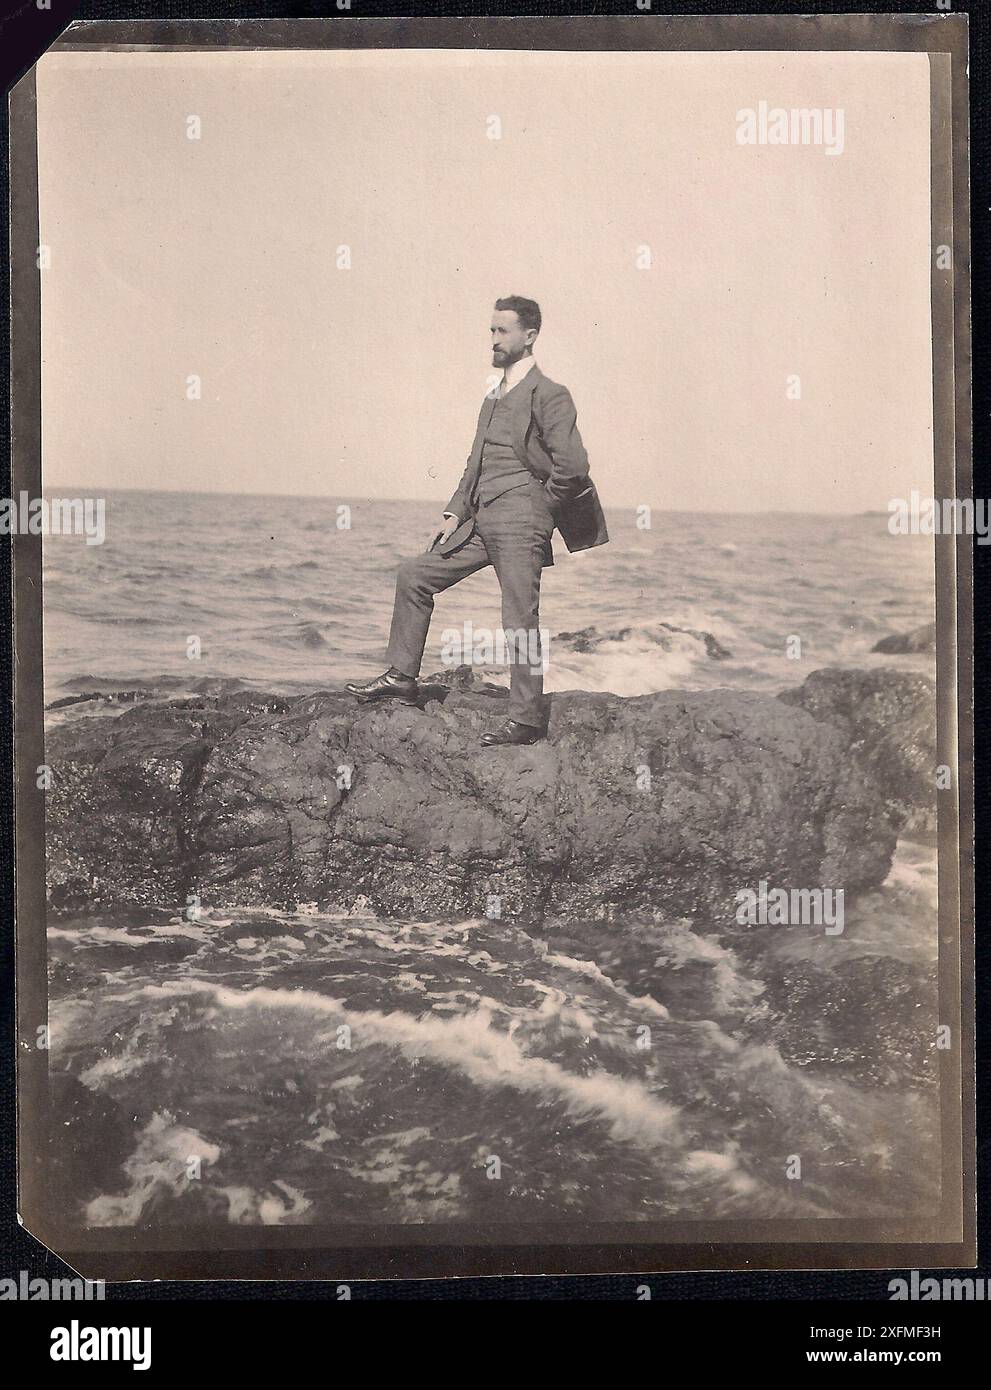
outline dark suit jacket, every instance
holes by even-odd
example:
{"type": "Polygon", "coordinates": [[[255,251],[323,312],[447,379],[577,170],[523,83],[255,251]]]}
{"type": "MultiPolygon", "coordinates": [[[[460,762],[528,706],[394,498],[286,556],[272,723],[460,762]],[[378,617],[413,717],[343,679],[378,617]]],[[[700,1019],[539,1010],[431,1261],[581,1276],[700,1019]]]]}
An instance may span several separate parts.
{"type": "MultiPolygon", "coordinates": [[[[522,463],[543,483],[554,519],[570,552],[606,543],[608,537],[604,516],[589,474],[589,461],[577,427],[575,407],[567,388],[550,380],[535,365],[505,399],[512,409],[514,450],[522,463]]],[[[460,484],[445,509],[464,523],[473,515],[470,500],[479,477],[485,432],[494,406],[494,399],[487,396],[481,406],[474,442],[460,484]]]]}

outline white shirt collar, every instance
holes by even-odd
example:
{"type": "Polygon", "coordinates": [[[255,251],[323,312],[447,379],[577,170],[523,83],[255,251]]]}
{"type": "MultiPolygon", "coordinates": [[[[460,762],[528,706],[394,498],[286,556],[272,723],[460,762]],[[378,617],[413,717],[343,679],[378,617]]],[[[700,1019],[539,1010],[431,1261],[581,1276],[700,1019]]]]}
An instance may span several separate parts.
{"type": "Polygon", "coordinates": [[[520,382],[537,364],[532,354],[519,359],[504,370],[504,378],[507,392],[520,382]]]}

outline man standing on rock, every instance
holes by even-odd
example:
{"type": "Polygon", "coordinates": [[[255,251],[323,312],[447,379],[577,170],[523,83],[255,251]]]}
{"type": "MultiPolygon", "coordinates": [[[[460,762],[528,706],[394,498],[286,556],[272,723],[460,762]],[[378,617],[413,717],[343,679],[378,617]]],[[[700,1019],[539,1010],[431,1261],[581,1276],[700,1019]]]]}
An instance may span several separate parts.
{"type": "Polygon", "coordinates": [[[474,442],[461,480],[431,538],[427,551],[403,562],[399,568],[385,673],[367,682],[346,685],[360,701],[396,700],[413,705],[419,700],[417,680],[436,595],[488,565],[494,566],[502,592],[502,623],[510,656],[510,698],[506,722],[481,736],[482,745],[531,744],[543,737],[546,729],[539,629],[539,593],[542,568],[554,564],[550,537],[557,527],[570,552],[590,548],[608,541],[604,516],[589,474],[588,458],[577,428],[575,407],[567,389],[543,376],[532,354],[541,325],[540,307],[534,300],[513,296],[496,300],[490,327],[493,366],[503,369],[502,381],[483,399],[474,442]]]}

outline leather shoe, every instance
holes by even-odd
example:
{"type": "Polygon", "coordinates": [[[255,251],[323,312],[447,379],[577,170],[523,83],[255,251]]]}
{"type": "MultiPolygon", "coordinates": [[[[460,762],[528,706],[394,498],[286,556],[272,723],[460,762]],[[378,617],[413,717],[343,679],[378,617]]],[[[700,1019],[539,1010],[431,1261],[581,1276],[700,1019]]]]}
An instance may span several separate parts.
{"type": "Polygon", "coordinates": [[[542,732],[539,728],[512,720],[507,720],[499,728],[489,731],[482,735],[480,742],[483,747],[490,747],[504,745],[531,745],[541,740],[543,736],[542,732]]]}
{"type": "Polygon", "coordinates": [[[381,675],[365,682],[348,683],[345,688],[361,702],[381,701],[394,699],[406,704],[417,704],[419,693],[416,680],[387,671],[381,675]]]}

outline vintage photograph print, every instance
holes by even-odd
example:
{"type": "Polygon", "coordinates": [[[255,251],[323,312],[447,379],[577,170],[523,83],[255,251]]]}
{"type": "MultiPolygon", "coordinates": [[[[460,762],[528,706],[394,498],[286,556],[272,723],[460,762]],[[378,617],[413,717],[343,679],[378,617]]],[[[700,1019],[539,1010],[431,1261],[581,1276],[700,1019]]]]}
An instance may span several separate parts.
{"type": "Polygon", "coordinates": [[[988,543],[988,510],[971,496],[965,18],[667,19],[75,23],[12,92],[14,487],[3,507],[15,554],[21,1214],[27,1228],[91,1278],[318,1277],[713,1268],[973,1264],[970,545],[988,543]]]}

